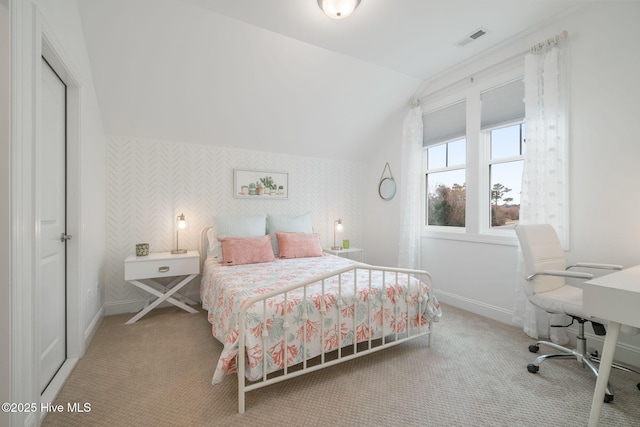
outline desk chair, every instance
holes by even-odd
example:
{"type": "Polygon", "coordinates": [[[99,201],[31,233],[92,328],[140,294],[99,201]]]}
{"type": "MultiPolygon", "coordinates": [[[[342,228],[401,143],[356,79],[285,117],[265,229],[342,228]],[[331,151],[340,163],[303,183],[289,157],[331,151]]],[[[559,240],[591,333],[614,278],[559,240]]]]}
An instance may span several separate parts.
{"type": "MultiPolygon", "coordinates": [[[[537,373],[541,362],[547,359],[576,359],[579,366],[588,367],[597,378],[598,371],[593,362],[600,363],[597,354],[587,354],[584,333],[584,323],[591,322],[596,335],[605,335],[606,331],[603,324],[586,317],[582,310],[582,289],[565,283],[567,278],[575,278],[585,281],[594,277],[590,273],[567,271],[575,266],[591,269],[620,270],[622,266],[607,264],[581,263],[567,267],[564,251],[552,226],[547,224],[538,225],[518,225],[515,230],[519,240],[525,264],[526,281],[524,287],[525,294],[531,303],[551,314],[565,314],[578,322],[578,331],[575,350],[546,341],[539,341],[529,347],[529,351],[537,353],[541,344],[559,351],[560,353],[539,355],[527,368],[530,373],[537,373]]],[[[611,402],[614,394],[608,386],[605,396],[605,402],[611,402]]],[[[614,367],[628,371],[637,372],[632,369],[615,363],[614,367]]],[[[551,325],[551,327],[565,327],[570,325],[551,325]]]]}

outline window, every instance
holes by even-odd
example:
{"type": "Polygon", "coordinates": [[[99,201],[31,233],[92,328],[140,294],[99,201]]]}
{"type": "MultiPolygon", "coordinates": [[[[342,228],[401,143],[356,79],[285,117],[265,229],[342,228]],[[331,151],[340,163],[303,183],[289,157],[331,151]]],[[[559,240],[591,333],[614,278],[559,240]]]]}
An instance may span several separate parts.
{"type": "Polygon", "coordinates": [[[508,236],[507,231],[512,230],[519,220],[520,193],[525,147],[524,102],[524,85],[516,69],[509,75],[495,76],[483,83],[476,80],[456,93],[450,93],[441,99],[425,105],[423,119],[424,126],[423,159],[425,177],[424,224],[427,231],[455,232],[458,238],[477,240],[472,235],[508,236]],[[456,95],[459,101],[445,103],[456,95]]]}
{"type": "MultiPolygon", "coordinates": [[[[484,145],[484,152],[488,154],[488,159],[482,170],[488,175],[488,188],[483,189],[489,197],[488,203],[489,215],[481,215],[482,218],[488,218],[482,229],[513,229],[517,224],[519,219],[521,183],[524,158],[525,141],[524,136],[524,86],[522,80],[518,79],[483,92],[481,96],[481,132],[480,143],[484,145]]],[[[485,207],[487,202],[485,198],[485,207]]]]}
{"type": "Polygon", "coordinates": [[[423,143],[424,151],[426,197],[425,202],[425,225],[433,226],[465,227],[466,217],[466,136],[466,102],[458,102],[423,116],[425,127],[423,143]]]}
{"type": "Polygon", "coordinates": [[[465,226],[466,193],[465,182],[466,139],[462,138],[446,143],[433,146],[426,149],[427,165],[426,179],[427,197],[427,225],[431,225],[461,227],[465,226]]]}
{"type": "Polygon", "coordinates": [[[519,222],[521,182],[524,161],[523,156],[525,147],[524,124],[520,123],[495,129],[488,131],[483,139],[488,141],[490,148],[489,170],[490,194],[490,228],[514,228],[519,222]]]}

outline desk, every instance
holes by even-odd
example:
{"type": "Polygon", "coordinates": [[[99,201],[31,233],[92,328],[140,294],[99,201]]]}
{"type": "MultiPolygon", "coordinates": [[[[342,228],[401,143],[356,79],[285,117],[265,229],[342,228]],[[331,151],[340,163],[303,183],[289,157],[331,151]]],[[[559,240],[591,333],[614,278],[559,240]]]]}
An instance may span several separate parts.
{"type": "Polygon", "coordinates": [[[593,398],[588,426],[593,427],[598,425],[606,387],[609,378],[618,337],[622,324],[640,328],[640,265],[593,279],[584,283],[583,292],[583,309],[586,315],[608,320],[608,328],[604,343],[600,365],[593,398]]]}
{"type": "Polygon", "coordinates": [[[191,313],[199,312],[187,304],[195,305],[196,302],[177,292],[199,274],[199,253],[195,251],[189,251],[185,254],[157,253],[151,253],[147,256],[129,256],[124,262],[125,280],[137,287],[157,297],[154,301],[148,300],[143,309],[125,324],[130,324],[134,323],[165,300],[191,313]],[[163,277],[176,277],[173,281],[165,286],[155,280],[163,277]],[[148,283],[141,282],[145,279],[148,283]]]}

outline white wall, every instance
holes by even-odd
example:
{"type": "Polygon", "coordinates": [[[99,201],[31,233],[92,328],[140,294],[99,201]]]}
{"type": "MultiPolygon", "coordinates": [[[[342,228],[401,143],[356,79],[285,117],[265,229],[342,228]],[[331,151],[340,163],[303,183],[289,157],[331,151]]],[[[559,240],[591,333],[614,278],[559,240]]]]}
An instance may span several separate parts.
{"type": "MultiPolygon", "coordinates": [[[[379,141],[377,150],[371,152],[371,156],[367,160],[365,203],[366,203],[366,214],[363,218],[365,225],[365,246],[367,253],[367,262],[376,265],[397,267],[400,230],[399,221],[401,193],[402,192],[401,169],[402,122],[407,111],[403,110],[398,112],[390,118],[386,127],[386,134],[377,135],[379,141]],[[388,163],[397,186],[396,196],[387,202],[379,197],[378,188],[386,162],[388,163]]],[[[410,102],[407,101],[407,109],[410,102]]]]}
{"type": "MultiPolygon", "coordinates": [[[[11,342],[11,238],[10,218],[11,208],[10,203],[2,203],[0,207],[0,256],[0,342],[5,343],[0,351],[0,402],[11,402],[10,386],[11,382],[11,346],[5,344],[11,342]]],[[[11,120],[10,109],[10,61],[11,19],[8,0],[0,0],[0,172],[0,200],[10,200],[10,175],[11,171],[10,142],[10,124],[11,120]]],[[[9,425],[10,415],[2,411],[0,415],[0,425],[9,425]]]]}
{"type": "Polygon", "coordinates": [[[577,35],[571,51],[572,63],[571,83],[572,99],[571,201],[572,217],[571,259],[602,259],[628,266],[640,263],[640,193],[637,188],[640,178],[640,146],[637,130],[640,107],[638,100],[640,93],[640,58],[638,46],[635,40],[640,12],[640,2],[617,2],[613,4],[600,5],[591,12],[570,21],[566,28],[577,35]]]}
{"type": "MultiPolygon", "coordinates": [[[[361,220],[365,215],[362,205],[363,194],[367,187],[363,182],[364,163],[344,160],[333,160],[176,142],[150,140],[122,137],[110,137],[108,142],[107,163],[107,231],[106,296],[107,314],[139,310],[148,296],[124,281],[123,260],[134,253],[135,243],[149,243],[151,252],[171,251],[175,244],[175,222],[177,214],[184,213],[189,227],[180,234],[180,247],[197,250],[201,228],[211,225],[214,216],[245,216],[275,214],[296,216],[310,212],[315,232],[319,233],[324,247],[333,246],[333,221],[339,218],[343,220],[344,230],[335,237],[339,239],[349,238],[352,246],[361,247],[363,243],[363,225],[361,220]],[[235,168],[289,173],[289,199],[271,200],[239,199],[232,196],[233,174],[235,168]]],[[[199,299],[199,277],[186,290],[191,295],[199,299]]]]}
{"type": "MultiPolygon", "coordinates": [[[[530,46],[566,30],[569,34],[570,128],[570,150],[571,250],[567,253],[568,261],[596,261],[617,263],[629,266],[640,264],[640,223],[637,219],[640,208],[640,194],[634,186],[640,181],[640,147],[635,124],[640,116],[638,97],[640,90],[640,58],[635,38],[640,11],[640,2],[601,2],[560,20],[461,68],[449,70],[427,87],[426,93],[447,85],[526,50],[530,46]]],[[[422,266],[433,274],[435,287],[442,301],[509,323],[514,305],[514,286],[516,282],[516,246],[448,240],[422,237],[422,266]]],[[[370,255],[373,259],[390,257],[387,249],[396,245],[390,241],[370,255]]],[[[640,340],[622,337],[622,346],[640,352],[640,340]]],[[[397,224],[399,210],[386,215],[376,214],[378,218],[397,224]]],[[[640,364],[639,353],[622,354],[628,363],[640,364]]],[[[367,213],[378,207],[378,200],[367,198],[367,213]]],[[[389,148],[383,147],[380,152],[387,152],[389,148]]]]}
{"type": "MultiPolygon", "coordinates": [[[[78,258],[72,261],[74,278],[70,291],[73,295],[74,305],[67,307],[69,358],[80,356],[84,353],[84,346],[97,327],[103,312],[103,306],[99,288],[105,251],[105,140],[76,0],[61,0],[54,2],[43,0],[11,2],[13,54],[11,63],[14,89],[18,95],[12,101],[14,124],[12,146],[13,170],[11,188],[12,231],[16,237],[12,244],[12,326],[14,334],[11,344],[13,359],[11,364],[12,388],[10,402],[39,402],[41,397],[38,385],[38,340],[36,286],[34,282],[35,261],[35,174],[34,167],[37,118],[38,69],[41,46],[45,37],[60,61],[67,67],[65,76],[80,86],[70,87],[73,123],[68,130],[72,154],[67,166],[72,178],[70,200],[78,201],[76,205],[69,208],[68,213],[74,237],[70,244],[78,258]]],[[[12,423],[17,424],[37,423],[38,414],[12,414],[12,423]]]]}

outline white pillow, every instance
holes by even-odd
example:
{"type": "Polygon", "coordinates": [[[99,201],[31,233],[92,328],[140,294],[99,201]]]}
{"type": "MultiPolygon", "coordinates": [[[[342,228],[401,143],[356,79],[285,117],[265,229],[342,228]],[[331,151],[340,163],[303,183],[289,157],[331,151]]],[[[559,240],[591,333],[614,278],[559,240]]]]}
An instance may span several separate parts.
{"type": "Polygon", "coordinates": [[[221,245],[217,238],[240,237],[247,237],[264,236],[266,233],[266,220],[265,216],[258,216],[254,217],[215,217],[213,223],[212,229],[208,232],[207,237],[209,245],[207,253],[209,257],[214,256],[218,256],[218,262],[221,262],[222,258],[221,245]]]}
{"type": "Polygon", "coordinates": [[[279,256],[278,241],[276,236],[276,232],[294,232],[313,233],[313,228],[311,220],[311,212],[297,216],[277,215],[273,215],[267,214],[266,223],[267,234],[271,234],[272,247],[276,258],[279,256]]]}

